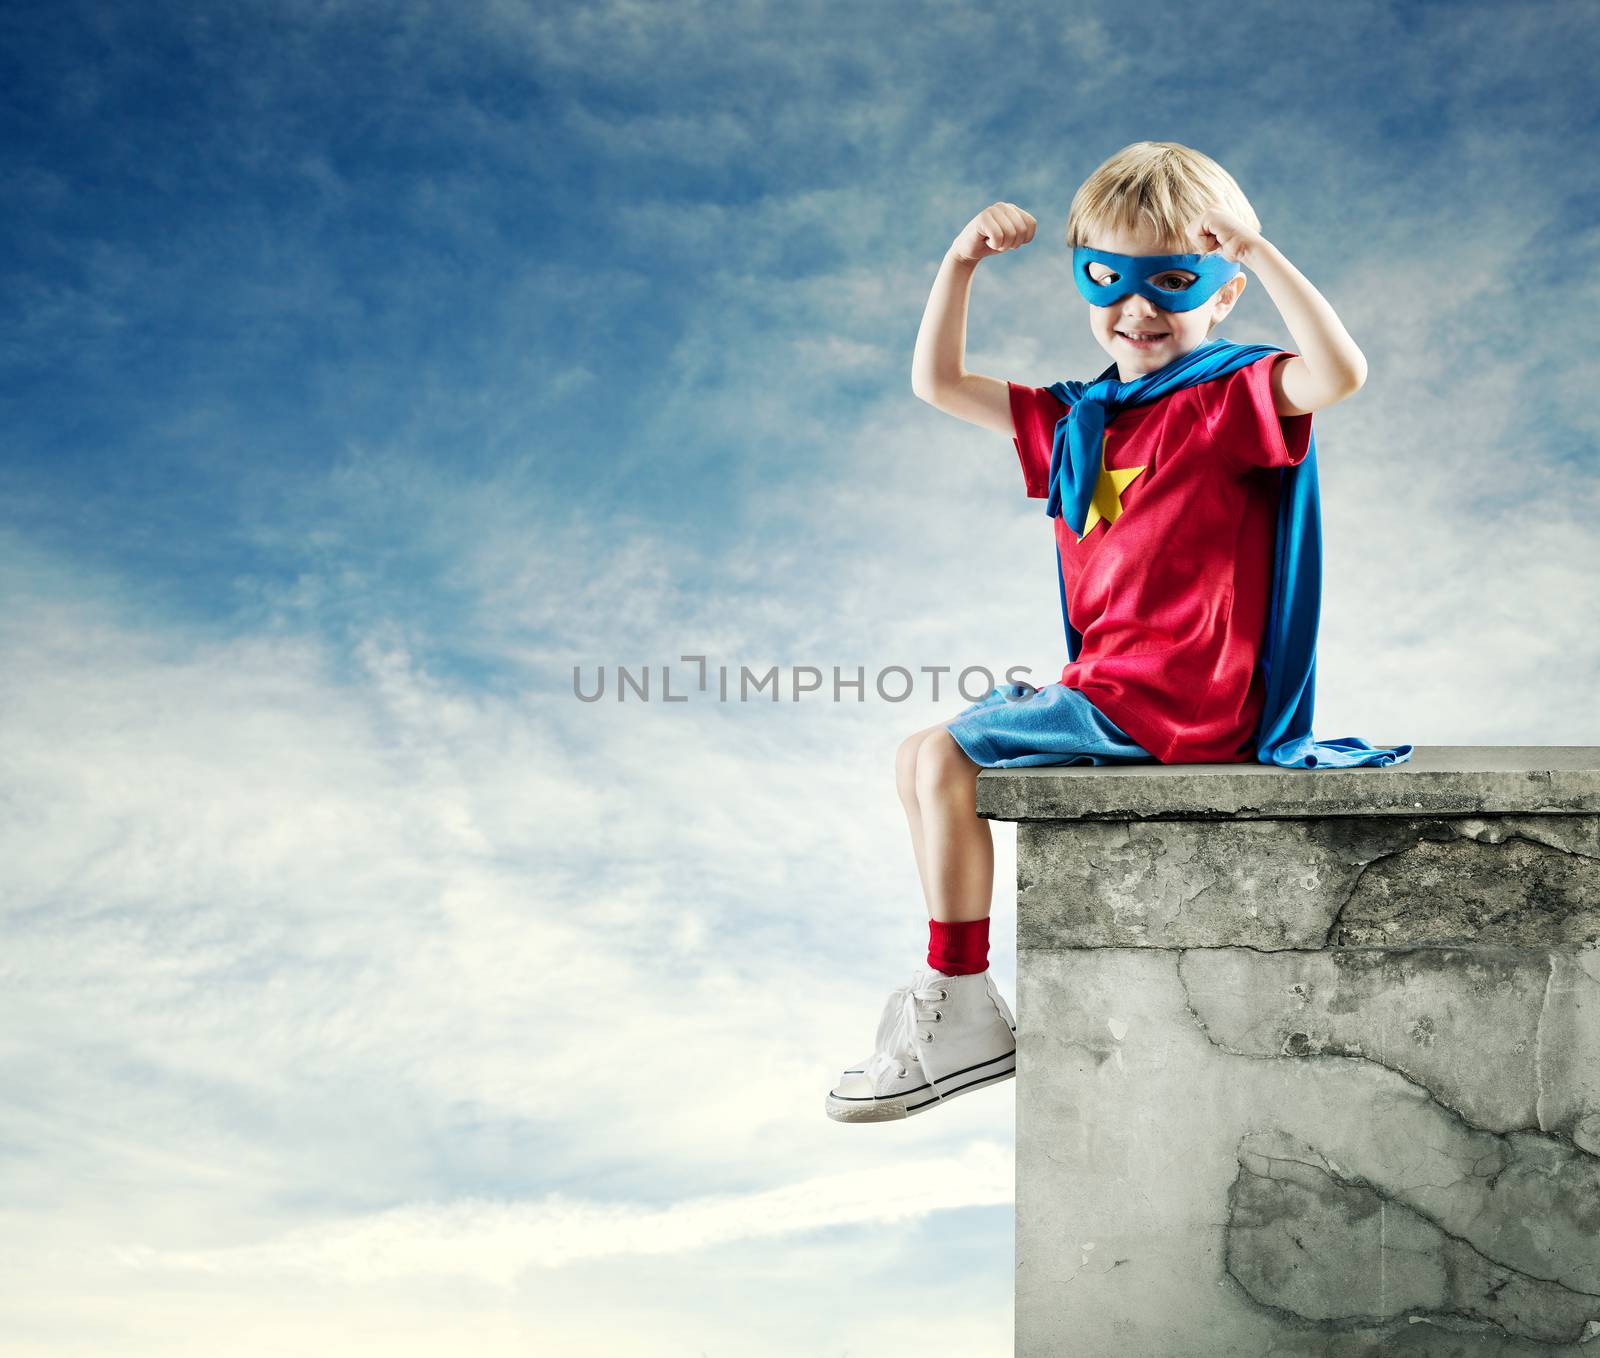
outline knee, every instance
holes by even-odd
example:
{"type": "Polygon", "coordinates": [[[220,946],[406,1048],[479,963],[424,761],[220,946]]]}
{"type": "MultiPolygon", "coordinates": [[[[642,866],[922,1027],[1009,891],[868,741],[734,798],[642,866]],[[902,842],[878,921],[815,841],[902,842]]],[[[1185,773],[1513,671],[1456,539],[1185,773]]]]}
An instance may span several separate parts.
{"type": "Polygon", "coordinates": [[[946,794],[954,790],[968,790],[975,787],[977,767],[946,729],[940,729],[929,737],[918,749],[916,760],[915,787],[919,797],[946,794]]]}
{"type": "Polygon", "coordinates": [[[898,748],[895,762],[897,790],[903,801],[914,806],[916,795],[916,774],[919,748],[928,733],[920,730],[902,742],[898,748]]]}
{"type": "Polygon", "coordinates": [[[924,747],[932,740],[941,737],[954,743],[943,725],[936,725],[917,731],[903,741],[898,748],[896,756],[896,782],[901,798],[909,808],[915,808],[917,799],[918,771],[924,747]]]}

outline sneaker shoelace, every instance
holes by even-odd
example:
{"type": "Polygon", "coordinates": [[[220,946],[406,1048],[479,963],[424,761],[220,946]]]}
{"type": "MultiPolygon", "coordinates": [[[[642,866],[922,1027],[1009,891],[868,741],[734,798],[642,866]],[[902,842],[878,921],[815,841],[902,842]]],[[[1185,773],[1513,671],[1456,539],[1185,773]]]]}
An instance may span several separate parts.
{"type": "Polygon", "coordinates": [[[875,1042],[875,1049],[864,1070],[876,1088],[880,1075],[892,1071],[896,1078],[905,1078],[911,1063],[920,1063],[918,1041],[933,1041],[933,1034],[927,1031],[919,1036],[918,1023],[927,1017],[918,1006],[927,1006],[935,1023],[942,1019],[942,1013],[931,1006],[948,998],[948,990],[943,986],[917,987],[914,983],[894,989],[881,1015],[875,1042]]]}

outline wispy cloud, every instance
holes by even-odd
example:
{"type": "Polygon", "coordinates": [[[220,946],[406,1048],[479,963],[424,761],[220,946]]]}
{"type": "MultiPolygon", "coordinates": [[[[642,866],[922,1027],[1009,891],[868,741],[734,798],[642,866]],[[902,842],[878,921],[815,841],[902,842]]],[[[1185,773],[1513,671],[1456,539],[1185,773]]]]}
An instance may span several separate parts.
{"type": "Polygon", "coordinates": [[[842,1226],[872,1225],[924,1217],[936,1210],[1010,1203],[1014,1163],[1010,1146],[974,1140],[957,1155],[918,1159],[807,1180],[765,1191],[681,1200],[659,1210],[628,1204],[607,1205],[551,1195],[531,1205],[467,1199],[393,1209],[366,1218],[298,1229],[262,1246],[231,1246],[214,1251],[162,1252],[140,1247],[116,1251],[121,1263],[137,1269],[224,1273],[240,1277],[303,1275],[324,1281],[341,1276],[357,1283],[392,1277],[460,1274],[510,1287],[525,1270],[621,1256],[688,1254],[731,1243],[768,1239],[842,1226]]]}

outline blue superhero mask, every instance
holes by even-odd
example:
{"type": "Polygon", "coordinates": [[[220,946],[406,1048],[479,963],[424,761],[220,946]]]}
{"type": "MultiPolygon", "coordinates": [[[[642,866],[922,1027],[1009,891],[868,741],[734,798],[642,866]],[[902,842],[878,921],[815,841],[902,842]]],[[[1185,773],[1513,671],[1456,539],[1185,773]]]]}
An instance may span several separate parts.
{"type": "Polygon", "coordinates": [[[1219,254],[1187,254],[1130,256],[1079,246],[1073,250],[1073,275],[1079,291],[1092,304],[1106,308],[1135,291],[1165,311],[1175,312],[1191,310],[1209,300],[1223,285],[1242,271],[1240,263],[1227,260],[1219,254]],[[1187,287],[1175,289],[1158,287],[1151,280],[1176,268],[1198,275],[1187,287]],[[1116,272],[1115,282],[1097,284],[1089,275],[1088,264],[1096,260],[1116,272]]]}

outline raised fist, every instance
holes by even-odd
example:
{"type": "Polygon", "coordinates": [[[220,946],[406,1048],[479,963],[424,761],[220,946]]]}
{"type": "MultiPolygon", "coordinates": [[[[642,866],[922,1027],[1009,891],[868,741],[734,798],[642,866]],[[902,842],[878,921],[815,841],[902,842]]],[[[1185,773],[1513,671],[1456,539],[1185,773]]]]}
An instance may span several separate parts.
{"type": "Polygon", "coordinates": [[[998,202],[984,209],[969,222],[954,241],[951,249],[959,257],[972,262],[1025,245],[1032,240],[1036,229],[1036,222],[1033,216],[1010,202],[998,202]]]}

